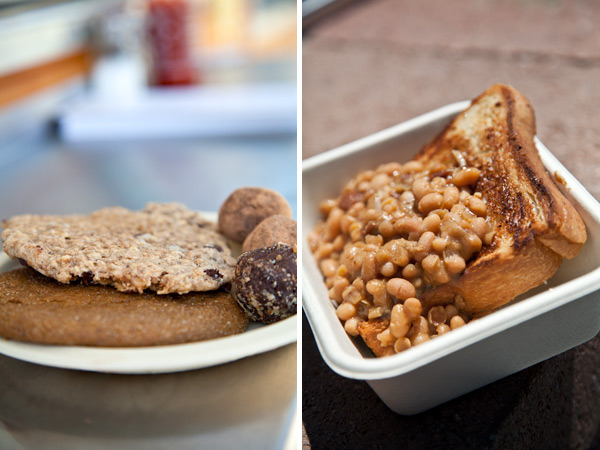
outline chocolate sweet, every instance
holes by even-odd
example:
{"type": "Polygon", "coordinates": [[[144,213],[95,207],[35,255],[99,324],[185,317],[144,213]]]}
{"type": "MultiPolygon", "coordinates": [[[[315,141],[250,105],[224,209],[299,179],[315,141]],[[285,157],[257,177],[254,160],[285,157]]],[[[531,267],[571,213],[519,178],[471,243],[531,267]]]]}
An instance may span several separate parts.
{"type": "Polygon", "coordinates": [[[297,240],[297,225],[296,221],[289,217],[281,215],[274,215],[265,219],[257,225],[254,229],[246,238],[243,243],[242,252],[246,252],[254,249],[261,248],[281,243],[292,245],[296,244],[297,240]]]}
{"type": "Polygon", "coordinates": [[[288,217],[292,217],[292,209],[283,196],[273,190],[256,187],[244,187],[236,190],[226,199],[220,209],[218,219],[218,225],[221,232],[231,239],[238,242],[242,242],[258,224],[268,217],[276,214],[288,217]]]}
{"type": "Polygon", "coordinates": [[[237,301],[251,320],[267,323],[271,323],[296,314],[297,294],[297,256],[293,246],[285,244],[278,244],[273,246],[252,250],[241,255],[236,266],[235,288],[237,301]]]}

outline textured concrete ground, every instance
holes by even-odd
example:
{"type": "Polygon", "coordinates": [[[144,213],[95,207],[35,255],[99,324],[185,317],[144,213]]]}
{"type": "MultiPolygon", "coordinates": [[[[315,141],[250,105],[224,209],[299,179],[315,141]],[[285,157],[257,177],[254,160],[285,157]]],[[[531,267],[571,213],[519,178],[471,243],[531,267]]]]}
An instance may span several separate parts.
{"type": "MultiPolygon", "coordinates": [[[[439,0],[374,0],[355,3],[305,30],[303,42],[303,158],[309,157],[454,101],[470,99],[495,82],[511,83],[529,97],[536,111],[539,137],[596,198],[600,199],[600,103],[600,2],[548,0],[457,0],[450,2],[439,0]]],[[[600,337],[570,351],[427,412],[409,418],[390,412],[366,384],[336,376],[321,359],[306,320],[303,329],[303,420],[312,448],[600,448],[600,337]]]]}
{"type": "Polygon", "coordinates": [[[354,4],[306,31],[303,43],[303,156],[308,157],[452,102],[472,98],[495,82],[511,83],[528,97],[536,109],[539,137],[567,167],[599,199],[600,184],[594,182],[600,174],[600,152],[595,151],[600,144],[600,25],[600,2],[544,0],[504,0],[498,1],[478,0],[437,1],[381,0],[354,4]]]}

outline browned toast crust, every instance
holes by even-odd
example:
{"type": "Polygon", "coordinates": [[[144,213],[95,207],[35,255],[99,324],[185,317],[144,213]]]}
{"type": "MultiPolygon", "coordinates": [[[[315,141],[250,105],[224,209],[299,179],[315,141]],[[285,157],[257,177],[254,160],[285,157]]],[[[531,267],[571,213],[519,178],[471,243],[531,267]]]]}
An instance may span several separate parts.
{"type": "Polygon", "coordinates": [[[384,347],[381,342],[377,337],[382,332],[389,327],[389,319],[384,319],[378,318],[362,322],[359,326],[358,332],[367,345],[373,352],[377,356],[385,356],[389,354],[393,354],[393,348],[389,347],[384,347]]]}
{"type": "Polygon", "coordinates": [[[491,245],[483,248],[478,257],[469,263],[465,272],[460,278],[426,295],[425,300],[431,304],[440,303],[456,297],[466,312],[476,314],[495,309],[520,294],[546,281],[558,268],[563,257],[572,258],[579,252],[586,239],[585,225],[576,210],[562,194],[544,167],[533,140],[536,131],[534,111],[527,99],[511,86],[496,84],[475,99],[469,109],[462,113],[431,143],[415,158],[430,167],[449,167],[457,164],[451,151],[458,150],[470,165],[480,168],[481,175],[475,189],[486,193],[489,219],[497,231],[491,245]]]}

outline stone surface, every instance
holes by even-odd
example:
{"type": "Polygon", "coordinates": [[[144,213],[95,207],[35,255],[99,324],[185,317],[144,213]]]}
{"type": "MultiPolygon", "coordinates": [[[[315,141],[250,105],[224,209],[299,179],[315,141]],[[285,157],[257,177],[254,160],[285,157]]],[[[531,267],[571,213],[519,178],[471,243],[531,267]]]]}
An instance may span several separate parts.
{"type": "Polygon", "coordinates": [[[413,46],[427,51],[428,47],[441,47],[449,49],[466,49],[513,53],[518,52],[528,52],[588,59],[600,57],[600,29],[597,25],[600,19],[600,9],[594,0],[573,2],[568,0],[455,0],[451,2],[440,0],[377,0],[355,6],[355,11],[350,8],[330,19],[328,23],[310,30],[312,36],[358,41],[378,40],[406,46],[413,46]]]}
{"type": "Polygon", "coordinates": [[[312,449],[354,449],[359,448],[382,449],[396,448],[411,449],[474,448],[487,449],[597,448],[600,444],[600,412],[597,407],[600,397],[600,384],[598,377],[600,362],[600,341],[598,337],[576,348],[418,415],[404,416],[392,412],[371,389],[366,382],[343,378],[332,372],[321,358],[307,320],[303,317],[302,375],[303,379],[303,421],[312,449]]]}
{"type": "MultiPolygon", "coordinates": [[[[389,40],[384,28],[394,14],[374,16],[380,3],[386,5],[393,2],[376,1],[342,10],[342,17],[321,22],[314,31],[309,30],[303,44],[303,158],[309,157],[398,123],[452,102],[473,98],[495,82],[512,84],[529,98],[536,111],[539,137],[596,198],[600,198],[600,185],[594,181],[600,176],[600,152],[594,151],[600,143],[600,130],[596,124],[600,112],[600,78],[600,37],[588,45],[589,58],[550,52],[552,48],[536,53],[536,47],[524,50],[482,46],[472,47],[465,44],[462,34],[453,32],[445,41],[440,38],[438,44],[416,45],[407,31],[404,39],[389,40]],[[344,25],[358,33],[345,36],[341,30],[344,25]],[[386,38],[378,39],[372,36],[378,28],[386,38]],[[352,17],[368,13],[368,18],[360,22],[352,17]],[[368,34],[361,25],[373,31],[368,34]]],[[[591,8],[589,16],[600,15],[600,4],[591,8]]],[[[434,2],[413,2],[426,5],[434,2]]]]}
{"type": "MultiPolygon", "coordinates": [[[[376,0],[351,4],[305,30],[303,45],[303,158],[312,156],[452,102],[472,98],[495,82],[511,83],[531,100],[537,115],[539,137],[596,198],[600,198],[600,125],[600,26],[600,2],[569,2],[565,0],[458,0],[450,3],[439,0],[376,0]]],[[[600,337],[569,351],[419,415],[402,417],[389,410],[365,382],[342,378],[330,370],[320,356],[308,323],[303,319],[303,421],[312,449],[333,448],[434,448],[599,448],[600,440],[600,337]]]]}

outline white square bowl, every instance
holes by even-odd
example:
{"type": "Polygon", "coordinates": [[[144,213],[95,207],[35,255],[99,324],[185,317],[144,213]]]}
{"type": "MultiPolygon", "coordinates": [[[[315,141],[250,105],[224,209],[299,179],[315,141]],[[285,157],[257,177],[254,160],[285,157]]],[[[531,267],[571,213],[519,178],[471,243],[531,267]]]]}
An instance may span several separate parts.
{"type": "Polygon", "coordinates": [[[324,360],[336,373],[349,378],[366,380],[384,402],[393,410],[402,414],[416,414],[547,359],[593,338],[600,329],[600,205],[536,137],[536,144],[543,162],[549,173],[566,181],[559,188],[575,206],[586,224],[588,236],[586,243],[577,257],[563,263],[555,275],[545,284],[528,292],[501,309],[436,339],[396,355],[384,358],[375,358],[360,338],[352,338],[347,335],[336,315],[321,274],[307,244],[307,237],[319,220],[318,203],[324,199],[337,197],[346,181],[360,171],[391,161],[406,162],[446,126],[452,118],[469,106],[469,101],[449,105],[307,160],[303,164],[303,223],[302,286],[303,306],[324,360]]]}

